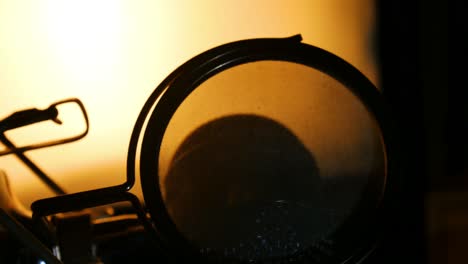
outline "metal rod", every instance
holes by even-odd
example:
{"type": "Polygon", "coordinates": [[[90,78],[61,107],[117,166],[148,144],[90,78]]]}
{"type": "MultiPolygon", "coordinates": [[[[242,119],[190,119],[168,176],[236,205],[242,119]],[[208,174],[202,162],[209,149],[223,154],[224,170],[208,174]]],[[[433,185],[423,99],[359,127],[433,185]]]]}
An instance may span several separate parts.
{"type": "MultiPolygon", "coordinates": [[[[61,195],[66,194],[65,190],[56,183],[48,176],[33,162],[21,151],[13,153],[28,167],[53,191],[58,195],[61,195]]],[[[0,141],[6,146],[11,149],[15,149],[16,147],[4,134],[0,134],[0,141]]]]}

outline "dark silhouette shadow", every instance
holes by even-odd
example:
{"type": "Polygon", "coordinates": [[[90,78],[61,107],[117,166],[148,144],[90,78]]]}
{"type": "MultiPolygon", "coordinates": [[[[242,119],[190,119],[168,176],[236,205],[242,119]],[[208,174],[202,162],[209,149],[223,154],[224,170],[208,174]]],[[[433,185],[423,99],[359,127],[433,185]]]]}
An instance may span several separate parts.
{"type": "Polygon", "coordinates": [[[270,119],[254,115],[241,114],[223,117],[209,122],[194,130],[184,141],[175,153],[162,187],[165,191],[165,202],[171,216],[182,233],[202,248],[223,249],[222,255],[244,256],[251,258],[252,254],[260,258],[285,254],[291,254],[325,236],[330,225],[327,216],[317,208],[321,181],[318,168],[313,156],[295,135],[282,125],[270,119]]]}

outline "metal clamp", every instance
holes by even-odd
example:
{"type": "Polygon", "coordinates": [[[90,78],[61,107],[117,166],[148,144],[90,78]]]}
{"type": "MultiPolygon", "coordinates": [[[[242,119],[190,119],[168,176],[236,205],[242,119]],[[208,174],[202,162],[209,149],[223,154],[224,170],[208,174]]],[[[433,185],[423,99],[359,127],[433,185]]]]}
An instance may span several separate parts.
{"type": "Polygon", "coordinates": [[[8,140],[1,140],[7,146],[7,150],[0,151],[0,156],[16,153],[22,153],[26,151],[64,144],[78,140],[86,136],[89,130],[89,121],[87,113],[83,104],[79,99],[75,98],[62,100],[52,104],[46,109],[42,110],[36,108],[23,110],[14,113],[3,120],[0,121],[0,134],[2,138],[6,138],[4,134],[5,131],[25,126],[44,121],[51,120],[58,124],[63,124],[58,118],[58,113],[57,106],[69,103],[76,103],[82,112],[86,125],[86,129],[81,133],[77,135],[62,139],[54,140],[46,142],[19,147],[16,146],[8,140]]]}

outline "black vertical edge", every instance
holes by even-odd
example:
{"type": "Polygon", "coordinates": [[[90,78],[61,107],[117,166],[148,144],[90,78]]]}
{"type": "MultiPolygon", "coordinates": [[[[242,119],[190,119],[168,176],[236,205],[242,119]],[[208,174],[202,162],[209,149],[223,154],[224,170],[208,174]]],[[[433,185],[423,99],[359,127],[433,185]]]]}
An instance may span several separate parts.
{"type": "Polygon", "coordinates": [[[427,171],[427,153],[425,124],[424,93],[423,81],[421,73],[421,54],[420,13],[421,5],[420,1],[377,1],[376,9],[377,25],[376,30],[377,52],[379,63],[379,70],[384,98],[388,103],[396,122],[399,147],[403,156],[399,158],[401,162],[398,174],[388,179],[387,208],[386,221],[389,229],[381,247],[376,250],[376,263],[397,263],[403,261],[409,263],[427,263],[426,237],[425,230],[425,198],[429,177],[427,171]]]}

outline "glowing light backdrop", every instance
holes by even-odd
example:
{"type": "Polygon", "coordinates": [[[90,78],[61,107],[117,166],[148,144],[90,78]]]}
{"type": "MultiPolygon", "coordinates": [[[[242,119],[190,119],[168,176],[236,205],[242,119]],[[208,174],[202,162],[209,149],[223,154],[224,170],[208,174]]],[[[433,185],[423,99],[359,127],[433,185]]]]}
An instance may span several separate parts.
{"type": "MultiPolygon", "coordinates": [[[[139,112],[150,93],[174,69],[192,57],[212,47],[236,40],[261,37],[285,37],[300,33],[304,42],[321,47],[338,55],[350,62],[378,85],[377,61],[372,50],[372,36],[375,17],[373,2],[369,0],[342,1],[338,0],[252,1],[243,0],[235,1],[131,1],[93,0],[69,1],[61,0],[28,1],[22,0],[14,1],[0,0],[0,119],[20,109],[34,107],[43,108],[56,101],[75,96],[83,101],[90,118],[90,133],[79,142],[30,152],[26,154],[69,192],[77,192],[123,182],[125,178],[125,162],[130,135],[139,112]]],[[[14,190],[19,194],[19,198],[28,206],[33,200],[53,195],[34,175],[13,156],[0,157],[0,168],[8,174],[14,190]]],[[[13,142],[26,143],[73,133],[83,128],[82,120],[71,114],[63,116],[64,126],[58,127],[50,122],[8,133],[13,142]]],[[[138,182],[134,191],[139,193],[138,182]]]]}

